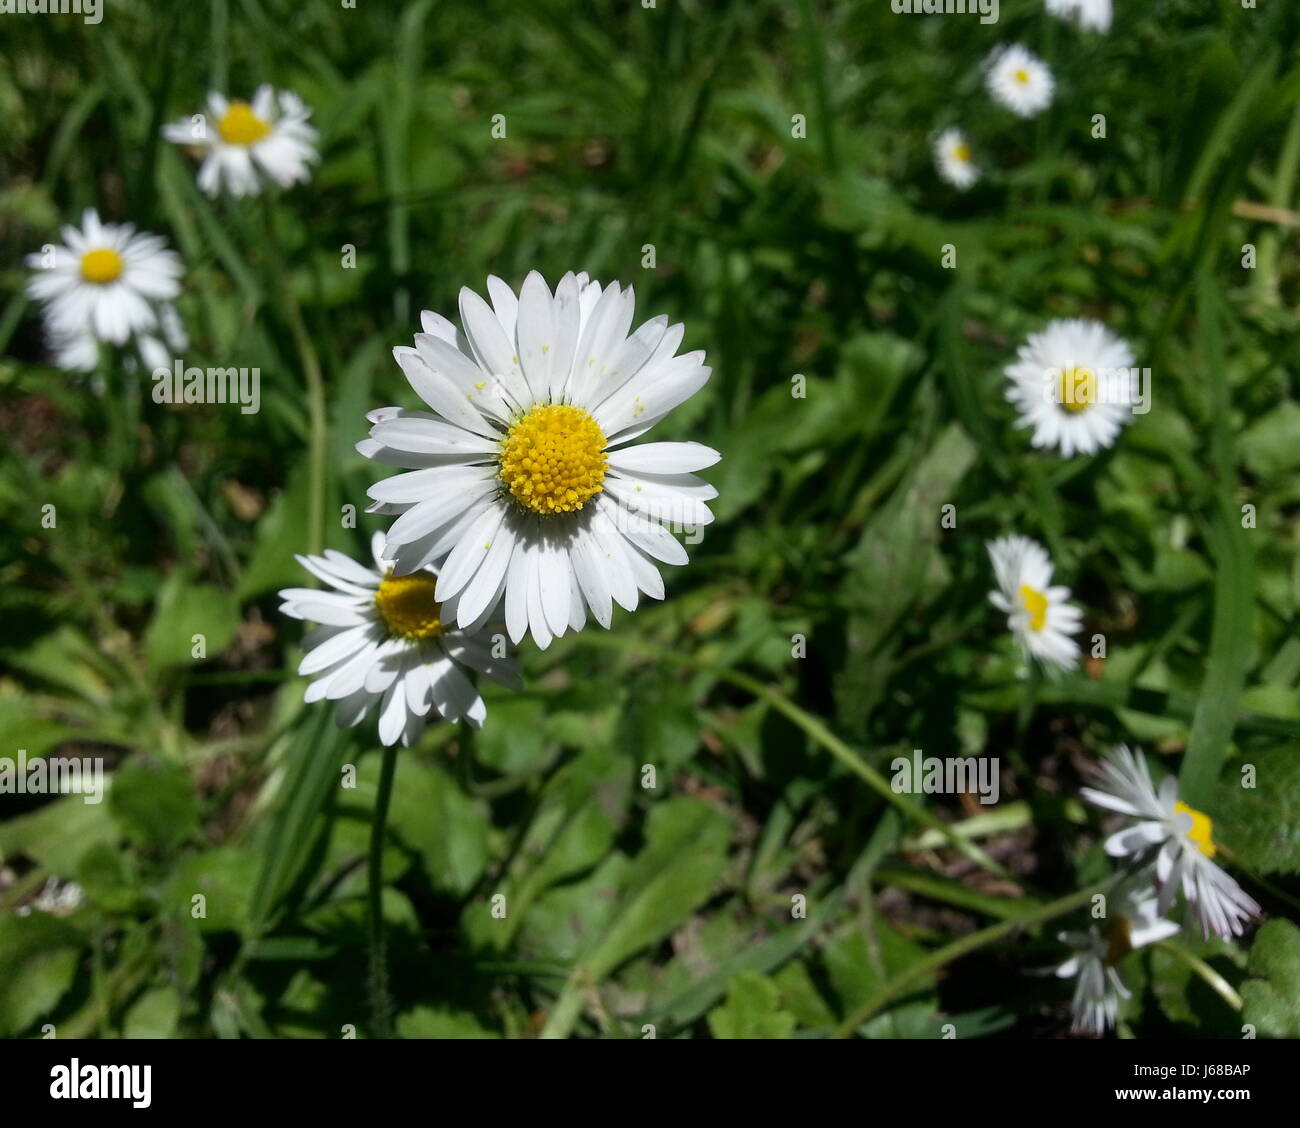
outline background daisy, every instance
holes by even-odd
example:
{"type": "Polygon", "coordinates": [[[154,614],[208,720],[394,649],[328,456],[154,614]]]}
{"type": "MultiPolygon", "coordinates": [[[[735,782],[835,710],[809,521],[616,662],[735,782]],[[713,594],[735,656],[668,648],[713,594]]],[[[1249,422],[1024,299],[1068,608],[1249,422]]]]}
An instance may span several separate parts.
{"type": "Polygon", "coordinates": [[[291,91],[276,92],[269,84],[259,86],[251,102],[229,99],[215,91],[208,96],[206,115],[184,118],[163,127],[163,135],[172,142],[197,148],[205,154],[197,176],[200,187],[211,197],[225,191],[234,196],[258,195],[265,177],[283,188],[310,179],[310,164],[317,160],[316,130],[307,123],[312,111],[291,91]]]}
{"type": "Polygon", "coordinates": [[[104,224],[94,209],[85,210],[81,227],[69,225],[61,229],[64,243],[27,256],[26,263],[34,272],[27,285],[28,294],[41,303],[44,321],[56,362],[63,368],[94,368],[98,342],[124,347],[134,336],[138,342],[164,333],[164,319],[173,333],[180,326],[170,303],[180,292],[181,260],[159,236],[136,232],[132,224],[104,224]]]}
{"type": "Polygon", "coordinates": [[[1080,789],[1083,797],[1096,806],[1125,815],[1137,821],[1106,839],[1107,853],[1144,862],[1154,857],[1154,874],[1162,913],[1169,910],[1180,888],[1207,938],[1212,933],[1227,939],[1242,934],[1246,923],[1260,914],[1260,906],[1226,873],[1211,860],[1217,852],[1211,818],[1179,800],[1177,780],[1168,775],[1156,789],[1144,758],[1121,745],[1095,771],[1097,786],[1080,789]]]}
{"type": "Polygon", "coordinates": [[[988,597],[994,606],[1008,615],[1008,627],[1024,652],[1050,667],[1069,670],[1078,664],[1079,647],[1072,637],[1081,627],[1082,613],[1067,601],[1070,595],[1069,588],[1052,584],[1053,567],[1046,551],[1038,544],[1023,536],[1009,536],[986,543],[998,586],[988,597]]]}
{"type": "Polygon", "coordinates": [[[963,131],[955,127],[949,127],[938,134],[933,143],[933,150],[936,167],[944,180],[963,191],[979,180],[979,170],[974,161],[969,143],[963,131]]]}
{"type": "Polygon", "coordinates": [[[1134,355],[1128,344],[1099,322],[1083,318],[1052,321],[1020,347],[1015,361],[1004,370],[1008,383],[1005,396],[1018,409],[1017,426],[1032,428],[1031,443],[1035,448],[1056,448],[1065,457],[1094,453],[1112,445],[1125,424],[1131,421],[1139,389],[1134,355]]]}
{"type": "Polygon", "coordinates": [[[1102,33],[1109,32],[1112,21],[1112,0],[1046,0],[1046,6],[1049,13],[1077,23],[1081,28],[1102,33]]]}
{"type": "Polygon", "coordinates": [[[1054,91],[1054,80],[1046,65],[1022,46],[1014,44],[997,48],[988,60],[986,81],[988,89],[993,98],[1019,116],[1027,118],[1035,116],[1050,105],[1054,91]]]}

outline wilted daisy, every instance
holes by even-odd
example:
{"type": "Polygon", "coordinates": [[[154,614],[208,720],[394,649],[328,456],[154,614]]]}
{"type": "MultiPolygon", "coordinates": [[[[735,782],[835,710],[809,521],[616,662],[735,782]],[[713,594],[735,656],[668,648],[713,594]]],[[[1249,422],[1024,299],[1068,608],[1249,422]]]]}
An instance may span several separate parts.
{"type": "Polygon", "coordinates": [[[380,742],[411,746],[431,714],[481,727],[486,715],[485,703],[460,667],[467,667],[512,687],[519,683],[517,667],[508,659],[495,657],[488,642],[447,622],[435,593],[437,574],[433,569],[419,569],[406,576],[395,577],[382,561],[383,535],[372,538],[373,570],[329,548],[323,556],[296,556],[301,565],[334,590],[291,588],[280,591],[282,613],[318,624],[304,638],[305,653],[298,674],[315,676],[305,693],[305,701],[337,701],[336,719],[342,728],[357,725],[377,702],[380,742]]]}
{"type": "Polygon", "coordinates": [[[1130,952],[1178,933],[1178,925],[1163,918],[1155,895],[1147,885],[1131,880],[1117,887],[1106,899],[1104,916],[1085,932],[1064,932],[1058,935],[1061,941],[1076,950],[1076,954],[1056,968],[1056,976],[1077,979],[1072,1007],[1074,1032],[1100,1036],[1114,1026],[1122,1000],[1131,997],[1116,967],[1130,952]]]}
{"type": "Polygon", "coordinates": [[[164,316],[180,289],[181,261],[160,236],[135,232],[133,225],[102,224],[95,209],[85,210],[81,228],[69,225],[62,228],[63,245],[50,245],[25,260],[35,272],[28,284],[28,295],[41,302],[46,328],[59,365],[70,368],[94,368],[97,342],[125,346],[132,337],[154,336],[162,330],[164,316]]]}
{"type": "Polygon", "coordinates": [[[1076,21],[1082,29],[1106,33],[1110,30],[1112,19],[1112,0],[1046,0],[1047,10],[1052,14],[1064,19],[1076,21]]]}
{"type": "Polygon", "coordinates": [[[933,143],[934,160],[940,176],[946,181],[961,190],[967,189],[979,179],[979,170],[973,160],[971,149],[963,130],[951,126],[939,133],[933,143]]]}
{"type": "Polygon", "coordinates": [[[487,281],[492,306],[467,288],[460,291],[461,330],[437,314],[426,312],[414,346],[393,351],[411,386],[432,412],[385,408],[370,414],[371,436],[356,447],[365,456],[409,471],[373,485],[371,511],[400,515],[388,531],[386,557],[401,576],[445,557],[436,591],[448,617],[467,629],[487,617],[504,600],[507,631],[515,642],[530,631],[539,646],[584,625],[588,613],[608,628],[614,603],[635,610],[640,593],[662,599],[664,588],[654,561],[684,565],[688,555],[666,526],[697,528],[713,521],[706,503],[717,491],[692,473],[718,462],[718,452],[694,442],[663,442],[627,446],[702,387],[711,375],[702,351],[676,356],[685,329],[660,315],[631,332],[634,290],[568,273],[552,293],[540,274],[531,272],[517,295],[495,276],[487,281]]]}
{"type": "Polygon", "coordinates": [[[1138,376],[1131,347],[1099,321],[1084,319],[1054,320],[1020,347],[1015,361],[1006,367],[1007,398],[1018,410],[1017,426],[1032,428],[1031,444],[1036,448],[1058,448],[1062,455],[1092,454],[1113,444],[1122,427],[1131,420],[1138,395],[1138,376]]]}
{"type": "Polygon", "coordinates": [[[265,176],[283,188],[310,178],[309,164],[317,159],[316,130],[306,123],[312,111],[291,91],[276,92],[269,84],[257,88],[252,101],[230,100],[215,91],[208,96],[207,112],[163,126],[163,134],[169,141],[198,148],[206,153],[198,174],[198,184],[205,193],[216,197],[223,189],[236,197],[259,194],[265,176]]]}
{"type": "Polygon", "coordinates": [[[1053,566],[1047,553],[1040,545],[1023,536],[1009,536],[986,543],[998,587],[989,597],[994,606],[1008,615],[1008,627],[1024,652],[1048,666],[1069,670],[1077,664],[1080,649],[1072,637],[1081,628],[1082,612],[1066,602],[1070,596],[1069,588],[1052,585],[1053,566]]]}
{"type": "Polygon", "coordinates": [[[990,94],[1000,103],[1019,116],[1027,118],[1034,116],[1051,104],[1054,90],[1054,80],[1046,65],[1022,46],[1014,44],[999,47],[990,55],[986,80],[990,94]]]}
{"type": "Polygon", "coordinates": [[[1083,797],[1093,804],[1138,820],[1107,838],[1105,848],[1109,855],[1146,862],[1154,854],[1154,874],[1162,913],[1169,911],[1180,887],[1206,938],[1212,933],[1226,939],[1242,934],[1246,922],[1259,915],[1260,906],[1225,872],[1212,861],[1218,849],[1212,838],[1212,819],[1179,799],[1176,779],[1169,775],[1156,789],[1145,760],[1121,744],[1095,771],[1097,786],[1080,789],[1083,797]]]}

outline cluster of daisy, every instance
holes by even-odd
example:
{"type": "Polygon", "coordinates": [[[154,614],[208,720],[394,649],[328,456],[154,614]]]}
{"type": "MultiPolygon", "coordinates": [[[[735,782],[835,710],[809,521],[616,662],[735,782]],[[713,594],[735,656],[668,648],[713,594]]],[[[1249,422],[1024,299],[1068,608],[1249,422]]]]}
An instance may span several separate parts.
{"type": "Polygon", "coordinates": [[[413,345],[394,348],[394,358],[427,411],[388,406],[369,413],[370,435],[356,446],[368,459],[403,471],[371,486],[368,512],[396,518],[372,543],[373,569],[334,551],[297,559],[332,590],[286,589],[282,612],[317,624],[306,637],[300,674],[314,676],[306,700],[335,700],[339,724],[355,725],[377,705],[381,742],[411,744],[431,715],[481,726],[486,706],[459,666],[508,685],[518,682],[518,668],[503,656],[503,635],[489,635],[489,623],[499,616],[515,644],[529,634],[540,648],[593,620],[609,628],[615,604],[632,612],[643,595],[660,600],[665,593],[657,563],[685,564],[688,554],[670,530],[708,525],[716,490],[694,474],[718,461],[718,452],[691,441],[631,444],[705,384],[711,374],[701,351],[677,355],[685,327],[656,316],[633,331],[634,291],[569,272],[552,289],[533,271],[517,293],[497,277],[487,279],[489,301],[469,289],[460,290],[460,325],[427,311],[413,345]]]}
{"type": "Polygon", "coordinates": [[[1076,978],[1073,1013],[1075,1031],[1100,1035],[1114,1025],[1122,1000],[1129,995],[1116,967],[1130,952],[1177,934],[1180,926],[1166,919],[1180,893],[1203,936],[1230,939],[1242,935],[1246,924],[1260,915],[1261,907],[1213,860],[1219,849],[1213,838],[1213,820],[1180,799],[1176,780],[1168,776],[1156,787],[1144,758],[1121,744],[1094,772],[1094,786],[1082,788],[1083,797],[1097,807],[1123,816],[1126,823],[1104,841],[1107,854],[1127,862],[1131,869],[1108,899],[1102,925],[1092,925],[1087,933],[1065,932],[1059,938],[1077,953],[1057,968],[1058,976],[1076,978]]]}
{"type": "MultiPolygon", "coordinates": [[[[519,672],[485,633],[497,615],[515,644],[530,634],[540,648],[593,620],[609,628],[615,604],[633,612],[643,596],[661,600],[665,592],[658,564],[685,564],[688,555],[671,530],[700,528],[713,520],[707,504],[717,492],[694,473],[719,461],[718,452],[695,443],[633,443],[710,379],[703,352],[679,353],[685,327],[656,316],[633,330],[634,290],[569,272],[553,289],[534,271],[517,293],[495,276],[487,279],[489,301],[467,288],[460,291],[460,325],[427,311],[413,345],[394,349],[396,362],[427,411],[385,406],[369,414],[370,434],[357,449],[372,461],[404,471],[371,487],[369,512],[395,517],[386,535],[374,538],[371,567],[333,551],[297,558],[328,590],[293,588],[281,591],[283,613],[312,623],[299,673],[313,677],[305,699],[334,701],[339,724],[356,725],[376,706],[382,743],[413,743],[430,715],[481,726],[486,709],[464,669],[513,685],[519,672]]],[[[180,291],[181,261],[159,237],[102,222],[88,210],[81,229],[64,228],[65,245],[32,257],[31,295],[42,301],[57,363],[93,369],[100,344],[135,344],[147,366],[161,368],[186,341],[172,302],[180,291]]],[[[197,184],[209,195],[247,196],[307,180],[317,155],[309,110],[295,94],[262,85],[248,102],[210,93],[205,111],[163,127],[164,137],[201,157],[197,184]]]]}
{"type": "MultiPolygon", "coordinates": [[[[1055,91],[1055,80],[1048,66],[1021,44],[1003,44],[994,50],[985,62],[985,83],[987,91],[995,101],[1018,116],[1026,119],[1035,117],[1051,104],[1055,91]]],[[[970,142],[962,128],[952,126],[941,131],[933,138],[932,147],[936,167],[940,177],[961,191],[968,189],[980,178],[981,170],[974,158],[970,142]]],[[[1112,15],[1112,0],[1045,0],[1049,14],[1077,23],[1082,29],[1104,33],[1109,32],[1112,15]]]]}
{"type": "MultiPolygon", "coordinates": [[[[64,226],[62,244],[48,246],[25,260],[35,273],[28,283],[28,296],[41,303],[45,332],[55,366],[72,371],[94,370],[103,344],[126,350],[126,366],[142,361],[146,369],[170,366],[171,358],[188,345],[185,330],[173,303],[181,289],[182,261],[161,236],[137,232],[132,225],[103,223],[94,208],[84,211],[81,227],[64,226]]],[[[163,128],[165,138],[205,154],[197,181],[210,196],[225,190],[236,196],[258,193],[266,179],[284,188],[308,177],[308,164],[315,159],[315,132],[306,122],[310,112],[294,94],[260,86],[251,103],[210,94],[207,115],[199,114],[163,128]]]]}

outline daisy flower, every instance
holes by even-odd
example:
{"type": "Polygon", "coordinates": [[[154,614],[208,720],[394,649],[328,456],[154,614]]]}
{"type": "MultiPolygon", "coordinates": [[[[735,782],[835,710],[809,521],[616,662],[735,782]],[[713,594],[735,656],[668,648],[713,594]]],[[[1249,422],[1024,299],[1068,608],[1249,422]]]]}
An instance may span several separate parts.
{"type": "Polygon", "coordinates": [[[42,303],[45,325],[60,366],[93,368],[97,342],[123,346],[135,335],[151,335],[160,329],[163,311],[180,291],[181,260],[160,236],[137,233],[132,225],[102,224],[95,209],[85,210],[81,228],[69,225],[61,229],[64,243],[27,256],[26,262],[35,272],[28,284],[28,295],[42,303]]]}
{"type": "Polygon", "coordinates": [[[487,714],[483,700],[460,667],[466,667],[514,688],[520,683],[516,665],[507,659],[495,657],[487,641],[446,622],[435,594],[437,574],[432,568],[415,570],[407,576],[395,577],[382,561],[383,534],[375,534],[371,547],[375,568],[369,568],[330,548],[321,556],[297,556],[298,563],[334,590],[291,588],[280,591],[282,613],[319,624],[307,633],[298,674],[315,678],[304,693],[308,703],[324,699],[337,702],[336,720],[341,727],[355,727],[377,703],[379,737],[386,747],[400,740],[408,748],[418,737],[431,713],[480,728],[487,714]]]}
{"type": "Polygon", "coordinates": [[[584,625],[588,614],[608,628],[614,603],[634,611],[641,593],[662,599],[663,583],[654,561],[684,565],[689,557],[667,526],[698,528],[714,519],[706,504],[717,491],[692,473],[718,462],[718,452],[690,441],[629,445],[702,387],[711,375],[702,351],[676,356],[685,329],[660,315],[631,332],[634,290],[566,273],[553,294],[539,273],[531,272],[518,295],[497,277],[487,279],[492,306],[467,288],[460,291],[461,330],[438,314],[425,312],[415,346],[394,348],[394,357],[429,412],[389,407],[370,413],[371,435],[356,448],[368,458],[409,471],[373,485],[371,513],[399,514],[387,533],[386,557],[399,577],[445,557],[436,591],[449,620],[470,629],[504,602],[507,631],[515,643],[530,632],[539,646],[584,625]]]}
{"type": "Polygon", "coordinates": [[[1112,19],[1112,0],[1045,0],[1048,12],[1063,19],[1074,20],[1082,29],[1106,33],[1110,30],[1112,19]]]}
{"type": "Polygon", "coordinates": [[[1008,383],[1006,397],[1018,410],[1017,426],[1032,428],[1031,444],[1036,448],[1057,448],[1064,457],[1094,453],[1112,445],[1124,425],[1131,419],[1138,395],[1138,375],[1130,346],[1099,322],[1085,319],[1054,320],[1020,347],[1015,361],[1004,370],[1008,383]]]}
{"type": "Polygon", "coordinates": [[[251,102],[230,100],[215,92],[208,95],[206,115],[198,114],[164,126],[163,133],[168,141],[201,149],[206,153],[198,174],[198,185],[208,196],[217,196],[224,188],[233,196],[258,195],[265,176],[284,189],[310,177],[308,165],[317,159],[316,130],[306,123],[312,111],[291,91],[276,92],[269,84],[258,88],[251,102]]]}
{"type": "Polygon", "coordinates": [[[1056,969],[1057,977],[1077,979],[1072,1007],[1074,1032],[1101,1035],[1114,1026],[1122,1000],[1131,996],[1116,967],[1130,952],[1178,933],[1178,925],[1163,918],[1155,894],[1138,882],[1130,880],[1117,887],[1107,898],[1103,923],[1090,925],[1087,932],[1064,932],[1058,935],[1061,941],[1077,951],[1056,969]]]}
{"type": "Polygon", "coordinates": [[[1045,64],[1019,44],[999,46],[990,56],[986,80],[988,89],[993,98],[1019,116],[1026,118],[1034,117],[1051,103],[1054,90],[1054,79],[1045,64]]]}
{"type": "Polygon", "coordinates": [[[1168,912],[1180,887],[1206,938],[1212,933],[1226,939],[1243,934],[1244,924],[1259,915],[1260,906],[1226,873],[1212,861],[1218,849],[1212,838],[1212,819],[1178,799],[1177,781],[1170,775],[1156,789],[1144,759],[1122,745],[1095,771],[1097,787],[1083,787],[1081,795],[1096,806],[1125,815],[1137,821],[1107,838],[1105,846],[1108,855],[1146,860],[1154,852],[1154,872],[1161,912],[1168,912]]]}
{"type": "Polygon", "coordinates": [[[1051,667],[1071,670],[1077,663],[1080,649],[1072,637],[1081,628],[1082,614],[1078,608],[1066,602],[1070,596],[1069,588],[1052,585],[1053,566],[1047,553],[1040,545],[1023,536],[1009,536],[986,543],[999,589],[988,595],[994,606],[1008,615],[1008,627],[1024,653],[1051,667]]]}
{"type": "Polygon", "coordinates": [[[967,189],[979,179],[979,169],[973,161],[970,146],[963,131],[955,127],[950,127],[938,134],[933,143],[933,150],[936,167],[942,179],[961,190],[967,189]]]}

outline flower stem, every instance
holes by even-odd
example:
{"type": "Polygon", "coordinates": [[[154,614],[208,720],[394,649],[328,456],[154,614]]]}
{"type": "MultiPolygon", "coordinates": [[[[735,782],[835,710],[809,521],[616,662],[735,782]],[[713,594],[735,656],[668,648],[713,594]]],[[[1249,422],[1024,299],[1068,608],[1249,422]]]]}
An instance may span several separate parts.
{"type": "Polygon", "coordinates": [[[1112,878],[1021,915],[998,923],[964,937],[931,953],[928,957],[914,964],[865,1001],[844,1020],[834,1033],[833,1038],[845,1038],[854,1034],[862,1024],[915,983],[960,957],[1005,937],[1017,930],[1040,924],[1087,904],[1094,895],[1112,884],[1112,878]]]}
{"type": "Polygon", "coordinates": [[[1236,990],[1212,967],[1204,960],[1167,939],[1156,942],[1154,946],[1182,961],[1193,971],[1235,1011],[1240,1012],[1243,1008],[1243,1000],[1236,990]]]}
{"type": "Polygon", "coordinates": [[[309,494],[307,523],[309,552],[319,554],[324,546],[324,512],[327,471],[327,419],[323,378],[320,363],[286,273],[276,233],[272,204],[269,195],[263,195],[263,214],[267,233],[266,256],[272,278],[273,295],[278,299],[282,314],[289,326],[302,368],[307,393],[309,421],[309,494]]]}
{"type": "Polygon", "coordinates": [[[369,980],[371,1015],[376,1037],[389,1037],[391,1033],[391,1003],[388,986],[386,941],[382,905],[382,858],[398,748],[397,743],[383,747],[381,769],[372,821],[370,848],[368,863],[369,980]]]}

